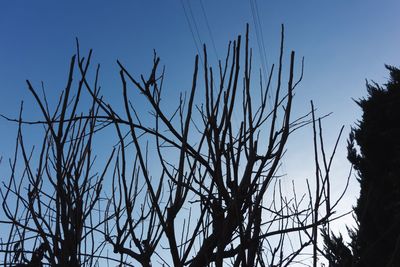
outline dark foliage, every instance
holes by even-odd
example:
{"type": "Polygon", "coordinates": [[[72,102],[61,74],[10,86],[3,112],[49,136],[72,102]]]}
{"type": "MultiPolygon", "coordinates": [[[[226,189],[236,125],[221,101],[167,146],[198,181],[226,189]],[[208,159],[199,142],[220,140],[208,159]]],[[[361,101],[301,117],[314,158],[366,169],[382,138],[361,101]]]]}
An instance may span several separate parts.
{"type": "Polygon", "coordinates": [[[331,236],[325,231],[323,231],[322,234],[325,245],[326,257],[328,259],[330,267],[351,267],[353,262],[353,258],[352,251],[346,245],[343,240],[343,238],[340,234],[337,236],[333,234],[331,236]]]}
{"type": "Polygon", "coordinates": [[[389,82],[383,86],[374,83],[367,83],[368,97],[356,102],[363,109],[363,115],[356,128],[352,129],[348,143],[348,158],[357,171],[361,189],[357,204],[354,208],[354,213],[358,228],[350,232],[353,265],[349,264],[349,250],[344,244],[340,236],[325,237],[326,250],[331,266],[400,266],[400,137],[400,70],[394,67],[386,66],[390,73],[389,82]]]}

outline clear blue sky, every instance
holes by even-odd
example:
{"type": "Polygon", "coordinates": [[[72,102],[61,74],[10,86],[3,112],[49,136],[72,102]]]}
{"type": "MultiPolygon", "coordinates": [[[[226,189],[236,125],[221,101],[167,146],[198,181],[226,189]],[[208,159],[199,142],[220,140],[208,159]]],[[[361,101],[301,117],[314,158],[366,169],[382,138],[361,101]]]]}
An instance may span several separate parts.
{"type": "MultiPolygon", "coordinates": [[[[191,11],[197,23],[200,40],[208,44],[211,61],[224,56],[228,42],[244,31],[246,22],[250,23],[255,57],[259,56],[250,2],[245,0],[201,0],[211,29],[210,35],[199,0],[178,0],[58,1],[42,0],[28,1],[14,0],[0,2],[0,113],[11,116],[17,116],[20,100],[26,100],[26,116],[39,119],[39,110],[35,108],[26,87],[25,78],[37,85],[43,80],[50,98],[58,95],[64,86],[70,57],[75,51],[75,37],[79,38],[82,48],[86,51],[90,48],[94,48],[94,62],[102,64],[101,81],[104,95],[110,97],[120,92],[116,59],[121,59],[134,74],[147,73],[152,59],[152,52],[155,48],[167,68],[168,84],[177,92],[188,88],[196,49],[195,43],[186,19],[182,2],[189,16],[191,11]],[[216,44],[214,52],[212,40],[216,44]]],[[[360,117],[359,109],[351,99],[365,96],[365,78],[372,79],[382,84],[388,76],[383,64],[400,65],[400,26],[400,1],[396,0],[274,0],[257,0],[257,8],[262,28],[268,64],[276,62],[278,51],[280,24],[284,22],[286,30],[286,56],[293,48],[299,57],[305,56],[305,77],[296,95],[296,112],[300,113],[309,108],[309,100],[313,99],[321,114],[333,112],[332,116],[325,121],[326,140],[332,144],[335,135],[342,124],[348,127],[360,117]]],[[[304,138],[310,138],[307,131],[294,137],[285,165],[288,173],[307,176],[313,169],[305,169],[302,160],[308,159],[307,152],[310,147],[304,138]]],[[[17,126],[0,119],[0,154],[6,158],[12,155],[12,146],[17,126]]],[[[336,175],[340,186],[348,167],[345,157],[345,135],[337,160],[336,175]]],[[[353,183],[351,202],[358,191],[355,183],[353,183]]],[[[172,101],[176,98],[167,96],[165,101],[172,101]]]]}

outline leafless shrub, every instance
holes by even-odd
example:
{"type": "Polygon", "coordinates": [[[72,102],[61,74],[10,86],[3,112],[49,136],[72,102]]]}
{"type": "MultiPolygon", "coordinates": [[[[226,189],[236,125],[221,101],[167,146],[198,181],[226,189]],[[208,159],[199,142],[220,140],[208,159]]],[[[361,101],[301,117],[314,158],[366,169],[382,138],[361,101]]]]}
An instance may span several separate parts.
{"type": "Polygon", "coordinates": [[[29,82],[29,87],[42,111],[45,120],[37,123],[45,125],[45,133],[36,170],[31,167],[31,153],[26,151],[22,136],[22,124],[27,122],[19,118],[18,148],[12,166],[12,176],[2,190],[3,205],[11,231],[4,250],[6,263],[31,263],[35,260],[54,266],[96,265],[101,259],[118,261],[121,266],[134,265],[151,266],[155,263],[166,266],[286,266],[299,260],[299,256],[308,248],[315,267],[320,253],[318,246],[319,228],[328,223],[339,200],[331,201],[329,175],[336,144],[331,155],[326,155],[322,135],[321,119],[315,118],[313,105],[309,114],[296,118],[291,118],[293,94],[303,75],[303,60],[298,77],[295,81],[295,53],[291,51],[287,82],[282,78],[284,71],[284,33],[282,28],[279,63],[272,67],[267,80],[254,87],[252,83],[252,51],[249,47],[248,28],[244,42],[241,37],[229,45],[225,61],[220,62],[216,73],[208,63],[206,46],[203,52],[203,63],[196,55],[191,90],[181,96],[174,112],[164,106],[162,100],[165,69],[160,70],[160,59],[154,54],[153,66],[149,76],[137,79],[119,62],[124,112],[114,108],[99,95],[97,70],[94,84],[89,82],[86,74],[90,63],[91,51],[87,59],[81,57],[78,49],[77,63],[72,59],[69,80],[72,81],[74,66],[78,66],[80,77],[76,96],[70,100],[71,81],[62,95],[54,113],[50,114],[46,99],[41,100],[29,82]],[[278,173],[289,136],[296,130],[309,124],[314,128],[315,179],[312,183],[307,181],[308,193],[297,195],[293,184],[293,195],[284,194],[278,173]],[[115,130],[116,143],[104,168],[96,177],[92,175],[92,138],[101,128],[107,126],[115,130]],[[77,114],[76,109],[82,89],[90,93],[92,104],[87,115],[77,114]],[[108,173],[113,185],[103,193],[109,200],[103,206],[104,212],[94,209],[100,202],[103,179],[110,164],[108,173]],[[130,86],[146,99],[151,115],[146,117],[144,111],[134,109],[138,99],[133,99],[130,86]],[[22,157],[25,167],[21,180],[16,177],[15,163],[22,157]],[[114,255],[105,254],[103,247],[111,245],[114,255]],[[198,90],[202,70],[204,91],[198,90]],[[9,207],[12,196],[16,201],[15,211],[9,207]],[[103,216],[95,222],[94,214],[103,216]],[[202,93],[204,102],[196,100],[202,93]],[[104,240],[95,241],[99,233],[104,240]]]}

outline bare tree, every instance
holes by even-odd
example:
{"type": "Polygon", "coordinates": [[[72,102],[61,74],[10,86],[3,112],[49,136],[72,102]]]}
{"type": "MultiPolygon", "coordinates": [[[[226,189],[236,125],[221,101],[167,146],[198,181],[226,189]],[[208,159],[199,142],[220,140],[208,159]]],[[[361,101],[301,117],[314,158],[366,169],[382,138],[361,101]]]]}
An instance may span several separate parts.
{"type": "Polygon", "coordinates": [[[319,251],[317,241],[320,226],[328,222],[336,203],[331,204],[330,196],[329,173],[336,144],[331,157],[327,159],[323,145],[321,121],[317,130],[314,110],[302,117],[294,119],[290,117],[294,90],[301,80],[303,73],[303,63],[298,81],[294,81],[295,53],[291,53],[287,87],[282,84],[284,42],[283,26],[274,100],[269,106],[268,97],[271,90],[274,71],[273,65],[266,84],[261,81],[259,95],[252,89],[251,78],[252,51],[249,47],[248,30],[245,39],[243,64],[241,36],[229,46],[225,62],[220,62],[216,80],[214,70],[208,65],[206,47],[203,54],[204,90],[204,103],[196,104],[199,65],[199,57],[196,56],[191,91],[181,97],[175,112],[168,115],[161,102],[163,89],[164,70],[159,70],[159,58],[154,54],[153,68],[147,80],[143,76],[137,81],[119,61],[123,91],[125,114],[119,114],[109,105],[99,99],[98,103],[113,122],[120,142],[118,161],[115,167],[114,185],[109,212],[116,215],[106,225],[106,239],[122,257],[127,256],[148,267],[155,257],[160,264],[176,266],[221,266],[225,265],[240,266],[288,266],[308,245],[313,247],[312,257],[316,266],[319,251]],[[284,196],[277,174],[289,135],[295,130],[311,123],[314,127],[315,157],[316,166],[315,193],[308,184],[309,193],[298,198],[294,189],[292,197],[284,196]],[[132,84],[149,103],[154,125],[142,123],[141,112],[136,111],[129,98],[128,89],[132,84]],[[324,164],[321,171],[318,159],[321,155],[324,164]],[[134,162],[133,167],[126,162],[134,162]],[[152,160],[148,160],[150,153],[152,160]]]}
{"type": "Polygon", "coordinates": [[[12,228],[5,252],[5,262],[26,262],[27,244],[31,247],[32,260],[39,254],[40,261],[55,266],[93,265],[101,258],[118,261],[120,265],[134,265],[151,266],[156,263],[166,266],[286,266],[303,258],[302,253],[309,253],[315,267],[321,251],[318,247],[319,228],[329,222],[338,200],[331,202],[329,174],[337,142],[331,155],[326,155],[322,135],[321,119],[316,119],[313,105],[309,113],[294,119],[291,116],[294,91],[303,78],[303,60],[298,77],[295,81],[295,53],[291,52],[287,79],[284,79],[284,32],[282,27],[279,61],[277,67],[273,66],[265,82],[261,77],[259,85],[253,85],[252,58],[247,27],[244,45],[241,36],[229,44],[225,61],[220,61],[216,72],[209,66],[206,47],[204,46],[202,60],[196,55],[191,90],[186,94],[182,94],[174,111],[162,102],[165,73],[160,67],[160,59],[154,53],[153,66],[148,78],[137,79],[118,61],[122,86],[123,111],[118,110],[100,96],[97,83],[98,67],[94,83],[89,82],[86,74],[91,61],[91,51],[86,59],[80,56],[79,49],[76,65],[74,57],[71,66],[70,79],[74,65],[78,66],[80,77],[77,94],[70,105],[70,82],[53,115],[48,111],[47,102],[40,100],[32,86],[28,83],[46,120],[37,123],[45,125],[45,136],[36,173],[31,168],[30,154],[26,153],[22,140],[22,117],[18,120],[20,127],[17,144],[21,148],[26,168],[23,175],[30,185],[25,196],[22,189],[23,179],[17,180],[13,164],[11,178],[2,191],[3,205],[12,228]],[[314,128],[315,180],[311,183],[307,182],[307,190],[299,196],[293,183],[290,195],[281,183],[279,170],[290,133],[308,124],[314,128]],[[115,130],[116,144],[103,171],[95,179],[90,175],[92,137],[107,125],[115,130]],[[101,218],[94,222],[93,215],[103,211],[93,209],[100,203],[102,182],[110,163],[114,167],[110,176],[113,186],[104,192],[108,200],[101,218]],[[76,108],[82,88],[90,93],[92,104],[88,115],[76,114],[76,108]],[[145,97],[149,113],[134,107],[139,102],[135,97],[145,97]],[[17,211],[13,213],[9,207],[10,194],[18,200],[17,211]],[[48,179],[55,195],[49,194],[43,186],[44,176],[48,179]],[[108,255],[101,249],[111,246],[115,255],[108,255]],[[105,242],[94,242],[96,233],[101,234],[105,242]],[[70,115],[65,111],[72,106],[70,115]],[[202,70],[204,79],[198,78],[202,70]]]}
{"type": "Polygon", "coordinates": [[[32,122],[43,126],[43,138],[38,152],[28,149],[24,142],[22,114],[23,110],[22,105],[18,121],[19,125],[14,158],[10,163],[12,173],[10,178],[1,189],[2,205],[6,218],[2,223],[9,224],[10,229],[7,241],[2,244],[5,265],[19,264],[21,266],[42,266],[43,262],[53,266],[93,266],[100,246],[95,239],[96,229],[102,224],[103,218],[99,219],[95,211],[100,201],[103,180],[112,157],[111,155],[103,170],[92,170],[95,158],[92,154],[92,147],[94,134],[101,126],[97,121],[98,106],[94,98],[86,116],[78,112],[81,93],[84,89],[85,76],[89,65],[85,66],[81,73],[81,78],[76,85],[77,89],[73,90],[74,85],[73,80],[76,64],[76,55],[71,60],[67,84],[59,99],[54,112],[51,112],[45,93],[42,99],[31,83],[27,81],[28,87],[42,113],[44,121],[32,122]],[[23,167],[20,173],[17,168],[22,161],[23,167]]]}

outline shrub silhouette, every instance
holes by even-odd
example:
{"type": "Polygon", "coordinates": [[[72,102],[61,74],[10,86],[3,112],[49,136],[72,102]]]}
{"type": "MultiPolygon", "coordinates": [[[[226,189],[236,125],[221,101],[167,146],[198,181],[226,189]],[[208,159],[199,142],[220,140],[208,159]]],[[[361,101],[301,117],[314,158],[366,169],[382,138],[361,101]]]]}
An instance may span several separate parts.
{"type": "Polygon", "coordinates": [[[43,114],[44,121],[28,122],[21,118],[14,120],[20,124],[14,163],[21,159],[17,152],[21,150],[26,173],[18,177],[18,170],[13,168],[9,183],[2,188],[3,207],[12,230],[3,251],[5,264],[31,264],[39,247],[43,247],[43,264],[54,266],[93,266],[104,260],[128,266],[150,266],[154,264],[176,266],[221,266],[228,264],[235,266],[282,266],[301,259],[300,254],[311,246],[314,267],[317,263],[319,227],[329,222],[338,201],[330,199],[329,173],[337,142],[331,156],[325,153],[321,129],[321,118],[315,118],[313,106],[310,113],[293,119],[291,115],[294,90],[302,79],[303,61],[299,73],[299,79],[295,80],[295,53],[291,52],[287,79],[282,78],[284,72],[283,47],[284,32],[282,27],[280,54],[277,72],[273,66],[266,81],[260,80],[259,90],[255,90],[252,81],[252,52],[249,46],[248,28],[243,42],[241,37],[229,44],[225,61],[220,62],[216,72],[209,64],[205,45],[201,62],[196,55],[191,89],[187,95],[182,94],[173,112],[162,103],[165,72],[159,66],[161,61],[155,53],[151,73],[137,79],[118,61],[123,95],[122,110],[110,104],[99,94],[98,67],[92,82],[88,75],[92,52],[84,59],[79,52],[72,59],[67,87],[52,114],[46,98],[41,99],[29,81],[28,86],[43,114]],[[292,132],[307,125],[313,125],[316,170],[313,182],[308,182],[308,193],[297,195],[293,186],[293,195],[285,195],[277,173],[286,149],[287,140],[292,132]],[[98,172],[93,171],[93,138],[106,129],[114,133],[115,146],[111,148],[108,159],[98,172]],[[32,161],[22,138],[22,126],[29,123],[44,125],[45,133],[38,160],[32,161]],[[86,113],[79,112],[77,106],[84,93],[92,101],[86,113]],[[135,104],[145,102],[150,112],[135,109],[135,104]],[[204,91],[199,90],[199,75],[202,71],[204,91]],[[77,77],[76,90],[74,95],[72,79],[77,77]],[[13,212],[11,204],[15,199],[17,209],[13,212]],[[110,182],[108,187],[102,187],[106,178],[110,182]],[[268,99],[272,91],[272,104],[268,99]],[[13,249],[18,243],[20,250],[13,249]]]}
{"type": "Polygon", "coordinates": [[[354,208],[354,212],[357,225],[356,229],[350,231],[352,254],[339,237],[325,235],[327,252],[330,258],[331,266],[400,266],[400,138],[400,69],[390,66],[386,66],[390,73],[390,78],[383,87],[375,83],[367,83],[368,97],[355,102],[361,107],[363,113],[362,118],[351,132],[348,143],[348,158],[357,172],[360,185],[360,195],[354,208]]]}

